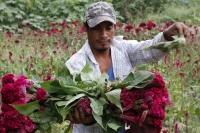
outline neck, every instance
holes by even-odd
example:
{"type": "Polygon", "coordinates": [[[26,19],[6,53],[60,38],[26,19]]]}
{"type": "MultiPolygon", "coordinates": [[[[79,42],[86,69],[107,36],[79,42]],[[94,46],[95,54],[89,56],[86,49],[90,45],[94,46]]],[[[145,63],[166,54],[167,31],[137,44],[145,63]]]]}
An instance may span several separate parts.
{"type": "Polygon", "coordinates": [[[102,58],[103,60],[103,58],[106,59],[111,57],[111,52],[110,48],[108,49],[103,51],[99,51],[93,50],[92,51],[93,54],[96,59],[102,58]]]}
{"type": "Polygon", "coordinates": [[[95,51],[97,52],[92,51],[97,62],[98,62],[101,73],[106,72],[107,72],[112,64],[111,55],[111,51],[109,48],[108,50],[99,52],[95,51]]]}

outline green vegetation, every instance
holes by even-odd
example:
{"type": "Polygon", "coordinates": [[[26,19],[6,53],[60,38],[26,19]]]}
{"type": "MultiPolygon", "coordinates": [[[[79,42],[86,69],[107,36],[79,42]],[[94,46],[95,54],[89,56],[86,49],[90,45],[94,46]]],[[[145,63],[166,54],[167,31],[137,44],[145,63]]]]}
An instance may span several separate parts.
{"type": "Polygon", "coordinates": [[[0,9],[1,13],[0,16],[0,20],[1,24],[0,25],[0,29],[6,29],[13,30],[17,28],[20,28],[21,24],[29,22],[33,28],[42,29],[46,27],[49,21],[50,22],[62,22],[63,19],[65,19],[69,22],[71,22],[77,20],[83,21],[84,19],[84,12],[86,8],[91,2],[88,2],[88,0],[2,0],[0,3],[0,9]]]}
{"type": "MultiPolygon", "coordinates": [[[[61,22],[65,19],[68,22],[72,22],[78,20],[83,23],[84,19],[84,15],[86,7],[93,2],[99,1],[101,0],[2,0],[0,3],[0,31],[3,31],[4,28],[13,32],[17,29],[19,31],[23,25],[23,24],[30,23],[32,28],[41,29],[48,29],[48,22],[61,22]]],[[[152,21],[171,21],[173,22],[178,20],[181,21],[186,21],[190,23],[200,24],[200,10],[199,8],[200,4],[200,0],[158,0],[160,1],[154,0],[149,1],[147,0],[133,0],[135,1],[129,0],[103,0],[112,3],[117,12],[117,18],[119,22],[124,23],[134,23],[143,21],[147,21],[153,19],[152,21]]]]}

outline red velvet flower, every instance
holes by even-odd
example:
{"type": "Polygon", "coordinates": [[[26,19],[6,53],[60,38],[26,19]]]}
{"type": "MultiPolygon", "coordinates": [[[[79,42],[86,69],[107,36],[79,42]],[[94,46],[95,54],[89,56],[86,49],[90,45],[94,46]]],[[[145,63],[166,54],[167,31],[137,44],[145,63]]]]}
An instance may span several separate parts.
{"type": "Polygon", "coordinates": [[[14,111],[10,111],[5,113],[4,114],[3,120],[4,126],[8,131],[20,131],[18,132],[23,131],[25,131],[25,133],[28,132],[32,132],[35,128],[36,125],[32,123],[34,122],[27,116],[22,115],[17,112],[17,110],[12,110],[14,111]]]}
{"type": "Polygon", "coordinates": [[[5,126],[7,130],[14,130],[18,129],[23,125],[20,123],[20,119],[21,120],[19,116],[21,115],[15,110],[7,112],[4,113],[4,117],[3,121],[4,125],[5,126]]]}
{"type": "Polygon", "coordinates": [[[143,29],[146,25],[146,23],[145,22],[141,22],[139,25],[139,27],[143,27],[143,29]]]}
{"type": "Polygon", "coordinates": [[[6,75],[2,77],[2,86],[3,86],[10,83],[14,83],[15,82],[15,78],[14,74],[6,74],[6,75]]]}
{"type": "Polygon", "coordinates": [[[123,25],[124,24],[122,24],[118,22],[117,21],[116,26],[121,28],[123,25]]]}
{"type": "Polygon", "coordinates": [[[51,76],[49,74],[47,77],[43,79],[44,81],[53,80],[55,79],[51,76]]]}
{"type": "Polygon", "coordinates": [[[18,85],[24,85],[28,84],[28,83],[27,79],[26,81],[27,77],[23,75],[19,75],[21,76],[17,76],[16,79],[15,84],[18,85]]]}
{"type": "Polygon", "coordinates": [[[136,112],[132,111],[128,111],[124,112],[124,113],[119,115],[119,118],[123,119],[124,121],[127,125],[131,125],[133,123],[137,123],[139,119],[139,118],[136,112]]]}
{"type": "Polygon", "coordinates": [[[135,32],[138,33],[142,30],[141,29],[140,27],[136,28],[135,27],[135,32]]]}
{"type": "Polygon", "coordinates": [[[125,32],[131,32],[129,31],[134,28],[133,27],[131,24],[127,24],[125,27],[125,32]]]}
{"type": "Polygon", "coordinates": [[[123,111],[131,109],[134,105],[135,103],[135,95],[136,95],[133,91],[129,91],[125,88],[121,89],[121,91],[120,100],[123,106],[123,110],[125,110],[123,111]]]}
{"type": "Polygon", "coordinates": [[[46,89],[45,91],[43,88],[39,88],[36,93],[36,98],[39,100],[45,100],[47,95],[46,89]]]}
{"type": "Polygon", "coordinates": [[[155,26],[156,28],[156,24],[151,21],[148,21],[147,28],[148,30],[152,30],[155,26]]]}
{"type": "Polygon", "coordinates": [[[6,133],[6,128],[1,125],[0,126],[0,133],[6,133]]]}
{"type": "Polygon", "coordinates": [[[14,85],[12,84],[7,84],[3,86],[1,91],[2,99],[2,103],[10,104],[19,100],[22,96],[20,93],[20,88],[18,87],[14,87],[14,85]]]}
{"type": "Polygon", "coordinates": [[[146,87],[156,87],[161,88],[165,87],[165,83],[162,77],[159,73],[155,72],[151,72],[155,74],[155,78],[153,78],[153,79],[149,85],[146,87]]]}
{"type": "Polygon", "coordinates": [[[14,87],[19,87],[20,89],[20,94],[24,96],[26,95],[26,86],[29,84],[27,80],[27,77],[23,76],[25,75],[21,75],[17,77],[17,79],[14,84],[16,86],[14,87]]]}
{"type": "Polygon", "coordinates": [[[90,102],[91,103],[88,97],[86,97],[82,98],[76,105],[75,108],[80,109],[81,109],[87,113],[88,114],[92,114],[92,110],[90,106],[90,102]]]}
{"type": "Polygon", "coordinates": [[[8,104],[2,103],[1,107],[1,111],[4,112],[8,112],[16,109],[13,108],[13,107],[8,104]]]}

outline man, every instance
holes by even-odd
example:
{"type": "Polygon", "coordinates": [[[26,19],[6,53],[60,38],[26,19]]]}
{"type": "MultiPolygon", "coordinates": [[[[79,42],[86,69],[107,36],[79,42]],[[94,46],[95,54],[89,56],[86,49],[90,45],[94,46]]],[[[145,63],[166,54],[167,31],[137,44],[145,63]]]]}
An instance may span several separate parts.
{"type": "MultiPolygon", "coordinates": [[[[161,51],[153,49],[148,51],[143,49],[152,45],[162,42],[169,41],[173,40],[172,36],[176,35],[178,30],[179,34],[187,35],[189,31],[187,26],[182,23],[177,22],[163,32],[158,34],[151,40],[144,41],[138,42],[134,40],[123,40],[122,37],[115,37],[116,29],[116,17],[114,9],[111,5],[105,2],[98,2],[90,5],[86,12],[86,19],[84,23],[87,34],[88,39],[80,50],[69,59],[66,63],[66,65],[72,74],[76,73],[81,71],[85,65],[87,61],[95,74],[98,78],[103,72],[107,72],[111,81],[115,80],[117,77],[123,80],[133,69],[136,66],[146,63],[155,62],[162,58],[167,53],[162,53],[161,51]]],[[[92,115],[86,117],[82,110],[75,110],[74,115],[69,114],[68,119],[74,124],[73,129],[73,133],[102,133],[103,131],[101,127],[95,121],[92,115]]]]}

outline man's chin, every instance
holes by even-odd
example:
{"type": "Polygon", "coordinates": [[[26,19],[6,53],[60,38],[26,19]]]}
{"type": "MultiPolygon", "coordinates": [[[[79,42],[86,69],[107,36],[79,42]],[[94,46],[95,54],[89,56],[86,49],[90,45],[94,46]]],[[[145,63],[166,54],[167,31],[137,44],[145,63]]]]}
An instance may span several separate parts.
{"type": "Polygon", "coordinates": [[[97,50],[100,52],[104,52],[108,50],[108,48],[101,48],[97,50]]]}

